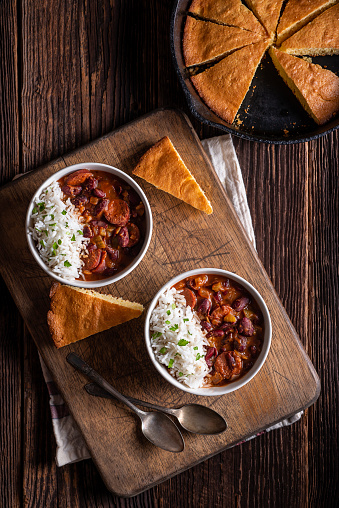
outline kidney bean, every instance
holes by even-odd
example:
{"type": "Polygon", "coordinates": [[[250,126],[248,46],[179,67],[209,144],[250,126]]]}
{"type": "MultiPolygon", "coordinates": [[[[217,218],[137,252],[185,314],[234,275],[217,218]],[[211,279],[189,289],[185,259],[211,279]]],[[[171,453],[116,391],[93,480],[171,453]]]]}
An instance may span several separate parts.
{"type": "Polygon", "coordinates": [[[93,194],[97,197],[100,198],[104,198],[106,197],[106,193],[100,189],[96,188],[93,190],[93,194]]]}
{"type": "Polygon", "coordinates": [[[241,319],[238,324],[238,330],[240,334],[247,336],[252,336],[254,332],[254,328],[252,323],[250,319],[245,317],[241,319]]]}
{"type": "Polygon", "coordinates": [[[128,247],[129,241],[129,233],[127,227],[122,227],[119,233],[119,245],[122,247],[128,247]]]}
{"type": "Polygon", "coordinates": [[[92,269],[92,273],[102,273],[105,271],[106,267],[105,261],[107,254],[106,250],[103,250],[101,253],[101,257],[98,266],[94,269],[92,269]]]}
{"type": "Polygon", "coordinates": [[[210,331],[212,327],[211,323],[207,322],[209,321],[202,320],[201,322],[200,320],[200,324],[202,328],[203,329],[207,331],[210,331]]]}
{"type": "Polygon", "coordinates": [[[93,215],[94,215],[98,218],[100,218],[102,214],[103,214],[109,203],[109,200],[107,199],[102,199],[95,207],[93,211],[93,215]]]}
{"type": "Polygon", "coordinates": [[[222,301],[222,292],[220,291],[219,291],[215,293],[214,291],[213,296],[216,302],[220,304],[222,301]]]}
{"type": "Polygon", "coordinates": [[[186,301],[186,305],[191,307],[193,310],[197,302],[197,298],[194,292],[187,288],[184,288],[180,293],[185,297],[186,301]]]}
{"type": "Polygon", "coordinates": [[[232,305],[233,309],[234,309],[238,312],[242,311],[248,304],[250,300],[246,297],[244,296],[235,300],[232,305]]]}
{"type": "Polygon", "coordinates": [[[210,311],[211,307],[211,302],[209,299],[205,298],[203,299],[202,299],[198,307],[197,312],[201,314],[208,315],[210,311]]]}
{"type": "Polygon", "coordinates": [[[121,226],[125,226],[128,222],[130,218],[130,210],[128,204],[124,200],[120,199],[114,199],[110,201],[104,213],[106,219],[111,223],[115,225],[121,226]]]}
{"type": "Polygon", "coordinates": [[[123,189],[122,188],[122,187],[118,181],[114,181],[113,184],[114,189],[117,195],[120,195],[121,194],[123,189]]]}
{"type": "Polygon", "coordinates": [[[108,225],[106,222],[98,220],[92,220],[91,223],[91,225],[98,227],[101,227],[107,229],[108,225]]]}
{"type": "Polygon", "coordinates": [[[214,347],[209,347],[205,356],[205,360],[208,366],[211,367],[212,365],[212,359],[213,355],[216,359],[218,355],[218,352],[216,348],[214,347]]]}
{"type": "MultiPolygon", "coordinates": [[[[84,190],[89,192],[93,190],[95,190],[98,185],[98,181],[97,179],[93,177],[89,177],[85,182],[84,190]]],[[[100,197],[106,197],[104,196],[97,196],[100,197]]]]}
{"type": "Polygon", "coordinates": [[[84,238],[89,238],[93,237],[93,233],[91,229],[88,225],[85,225],[83,229],[83,234],[84,238]]]}
{"type": "Polygon", "coordinates": [[[206,338],[215,337],[219,338],[223,338],[225,336],[225,332],[224,331],[220,329],[216,329],[209,332],[206,336],[206,338]]]}
{"type": "Polygon", "coordinates": [[[112,248],[108,246],[107,245],[106,250],[108,254],[108,255],[112,261],[116,261],[119,257],[119,250],[117,249],[112,248]]]}
{"type": "Polygon", "coordinates": [[[71,203],[75,206],[77,207],[78,206],[86,204],[89,201],[87,196],[83,195],[79,195],[71,199],[71,203]]]}
{"type": "Polygon", "coordinates": [[[81,169],[81,170],[76,171],[65,177],[64,182],[65,184],[70,185],[75,185],[73,186],[79,185],[85,182],[87,178],[92,177],[93,177],[93,175],[89,170],[85,169],[81,169]]]}
{"type": "Polygon", "coordinates": [[[194,289],[194,279],[190,279],[186,281],[186,286],[189,288],[194,289]]]}
{"type": "Polygon", "coordinates": [[[113,273],[116,273],[117,269],[116,267],[112,267],[110,268],[106,268],[105,273],[106,276],[110,276],[115,274],[113,273]]]}
{"type": "Polygon", "coordinates": [[[256,357],[258,352],[256,346],[254,345],[253,344],[250,348],[251,355],[252,357],[256,357]]]}
{"type": "Polygon", "coordinates": [[[234,326],[233,323],[228,323],[224,322],[226,323],[221,324],[219,328],[225,332],[226,335],[234,330],[234,326]]]}
{"type": "Polygon", "coordinates": [[[83,258],[84,263],[84,267],[86,270],[93,271],[99,264],[101,257],[101,249],[98,249],[94,250],[90,250],[88,254],[88,256],[83,258]]]}
{"type": "Polygon", "coordinates": [[[128,247],[130,248],[137,244],[140,238],[140,232],[138,227],[133,223],[128,223],[127,226],[129,237],[128,247]]]}
{"type": "Polygon", "coordinates": [[[96,244],[89,243],[87,247],[87,251],[89,252],[93,250],[96,250],[97,248],[96,244]]]}
{"type": "Polygon", "coordinates": [[[62,192],[67,195],[73,197],[81,193],[82,191],[82,187],[80,186],[74,186],[64,185],[61,189],[62,192]]]}
{"type": "Polygon", "coordinates": [[[128,192],[128,199],[131,206],[135,206],[139,204],[141,200],[137,193],[133,189],[129,189],[128,192]]]}
{"type": "Polygon", "coordinates": [[[225,355],[227,363],[228,363],[229,367],[233,370],[233,369],[236,365],[236,362],[234,357],[231,352],[227,352],[225,355]]]}

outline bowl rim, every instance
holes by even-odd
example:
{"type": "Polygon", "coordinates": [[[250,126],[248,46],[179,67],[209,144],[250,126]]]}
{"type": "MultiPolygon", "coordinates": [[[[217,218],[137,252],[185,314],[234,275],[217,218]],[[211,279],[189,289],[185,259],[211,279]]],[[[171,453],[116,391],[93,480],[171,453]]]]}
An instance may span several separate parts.
{"type": "Polygon", "coordinates": [[[218,396],[229,393],[239,389],[250,381],[260,370],[266,360],[271,345],[272,331],[272,327],[270,315],[266,304],[263,298],[255,287],[245,279],[233,272],[218,268],[210,268],[198,268],[181,273],[172,278],[162,286],[153,298],[149,305],[145,319],[144,332],[145,343],[148,354],[157,371],[170,383],[181,390],[192,394],[206,396],[218,396]],[[259,307],[263,314],[265,326],[264,339],[262,351],[251,369],[238,380],[220,387],[213,387],[192,389],[184,385],[175,379],[167,370],[165,366],[159,363],[156,359],[152,348],[149,329],[150,316],[161,294],[174,284],[187,277],[201,274],[217,274],[225,276],[241,284],[255,299],[259,307]]]}
{"type": "Polygon", "coordinates": [[[68,166],[57,171],[45,180],[34,193],[27,209],[25,223],[25,233],[29,249],[35,259],[40,266],[47,274],[60,283],[82,288],[87,289],[102,287],[114,283],[128,275],[140,263],[147,251],[151,241],[153,228],[153,221],[151,208],[148,200],[145,194],[139,185],[125,172],[113,166],[97,162],[84,162],[79,163],[68,166]],[[123,270],[115,275],[102,280],[94,281],[77,280],[71,281],[61,277],[48,268],[41,258],[35,246],[35,243],[29,230],[31,226],[31,212],[33,208],[35,198],[51,183],[67,174],[84,168],[92,170],[103,171],[113,174],[125,181],[137,192],[142,200],[145,207],[146,227],[146,233],[143,246],[139,253],[132,263],[123,270]]]}

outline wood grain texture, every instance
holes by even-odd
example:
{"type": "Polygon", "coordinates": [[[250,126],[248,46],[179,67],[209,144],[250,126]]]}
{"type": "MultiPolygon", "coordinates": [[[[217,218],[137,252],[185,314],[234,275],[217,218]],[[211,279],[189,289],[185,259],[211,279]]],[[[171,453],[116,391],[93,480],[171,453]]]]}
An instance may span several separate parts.
{"type": "MultiPolygon", "coordinates": [[[[48,396],[42,385],[42,378],[31,384],[28,395],[39,411],[22,411],[17,395],[22,391],[24,370],[39,369],[35,347],[24,332],[19,315],[4,286],[1,287],[1,356],[2,380],[1,413],[11,417],[1,420],[1,443],[9,443],[1,457],[0,506],[43,506],[43,500],[48,499],[51,506],[136,507],[208,506],[209,500],[217,507],[336,507],[338,496],[336,443],[338,434],[338,357],[336,324],[338,295],[338,134],[330,134],[310,143],[278,148],[233,138],[244,177],[255,227],[259,255],[321,377],[324,389],[317,402],[297,424],[266,434],[219,455],[132,499],[118,498],[107,491],[93,463],[88,461],[56,469],[52,467],[55,442],[48,423],[48,396]],[[29,448],[48,447],[49,455],[32,456],[29,466],[26,461],[29,448]],[[300,272],[302,257],[308,260],[307,273],[300,272]],[[23,355],[24,339],[32,344],[23,355]],[[23,485],[28,486],[26,499],[22,498],[23,485]],[[277,170],[280,174],[279,189],[275,183],[277,170]],[[306,222],[308,226],[308,246],[305,241],[306,222]],[[286,199],[278,199],[281,191],[286,199]],[[257,195],[259,188],[266,193],[257,195]]],[[[169,25],[172,1],[112,0],[109,9],[103,2],[82,0],[59,2],[52,0],[38,2],[51,17],[36,16],[37,2],[20,1],[0,2],[1,104],[0,113],[1,135],[1,182],[6,183],[18,172],[30,169],[85,143],[157,107],[169,105],[182,107],[188,110],[173,67],[169,47],[169,25]],[[50,85],[40,89],[41,104],[50,104],[42,116],[39,102],[30,103],[34,96],[34,84],[40,82],[42,76],[50,85]],[[51,30],[52,16],[61,31],[51,30]],[[67,67],[71,67],[75,77],[66,77],[67,67]],[[107,88],[114,92],[105,98],[107,88]],[[50,74],[57,67],[60,75],[50,74]],[[58,64],[61,53],[64,65],[58,64]],[[67,95],[71,88],[73,97],[67,95]]],[[[189,115],[201,139],[221,133],[201,124],[189,115]]]]}
{"type": "Polygon", "coordinates": [[[134,495],[250,436],[314,403],[319,393],[317,376],[301,348],[296,334],[231,205],[219,184],[195,133],[185,117],[174,110],[163,109],[144,117],[24,177],[0,190],[0,196],[4,204],[0,214],[0,233],[5,242],[0,255],[2,273],[48,367],[70,409],[108,488],[119,495],[134,495]],[[211,406],[226,417],[230,428],[223,435],[214,438],[185,435],[186,447],[181,455],[168,454],[148,445],[135,427],[135,418],[124,411],[117,404],[92,398],[83,392],[83,377],[68,366],[64,359],[70,351],[76,351],[115,385],[118,390],[138,398],[145,397],[163,405],[180,405],[186,402],[195,402],[197,398],[166,385],[152,367],[143,346],[142,319],[134,320],[91,338],[57,350],[50,338],[45,318],[49,307],[48,294],[51,280],[36,264],[28,249],[23,226],[28,203],[37,187],[59,168],[90,160],[112,164],[130,174],[141,154],[165,135],[169,137],[213,204],[214,212],[208,216],[138,178],[151,206],[154,224],[151,244],[143,260],[133,272],[123,279],[105,288],[103,292],[148,305],[154,294],[171,278],[179,273],[193,268],[211,266],[223,267],[244,277],[259,290],[268,307],[272,322],[272,345],[266,362],[254,379],[239,392],[234,392],[225,397],[200,397],[199,401],[211,406]],[[290,355],[296,359],[292,370],[289,360],[290,355]],[[17,252],[17,257],[10,260],[10,252],[17,252]],[[141,469],[146,462],[147,470],[141,469]]]}

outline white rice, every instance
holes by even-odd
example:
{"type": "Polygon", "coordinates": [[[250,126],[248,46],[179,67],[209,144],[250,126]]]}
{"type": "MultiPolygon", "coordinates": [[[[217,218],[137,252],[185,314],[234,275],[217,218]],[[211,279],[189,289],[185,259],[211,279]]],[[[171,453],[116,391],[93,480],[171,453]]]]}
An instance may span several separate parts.
{"type": "Polygon", "coordinates": [[[206,337],[206,332],[201,329],[199,318],[186,303],[184,296],[178,292],[175,288],[171,288],[161,295],[156,306],[152,312],[150,320],[151,340],[152,346],[155,356],[159,362],[169,368],[169,372],[173,376],[180,382],[191,388],[195,389],[204,386],[204,379],[210,370],[205,361],[206,350],[203,346],[210,346],[206,337]]]}
{"type": "Polygon", "coordinates": [[[63,195],[58,182],[53,182],[48,188],[44,189],[40,195],[36,198],[31,216],[33,225],[30,232],[35,243],[40,256],[46,265],[56,274],[66,280],[72,281],[78,278],[82,275],[82,270],[83,262],[80,258],[81,253],[85,250],[89,239],[83,237],[83,224],[80,223],[75,207],[68,198],[65,203],[62,199],[63,195]]]}

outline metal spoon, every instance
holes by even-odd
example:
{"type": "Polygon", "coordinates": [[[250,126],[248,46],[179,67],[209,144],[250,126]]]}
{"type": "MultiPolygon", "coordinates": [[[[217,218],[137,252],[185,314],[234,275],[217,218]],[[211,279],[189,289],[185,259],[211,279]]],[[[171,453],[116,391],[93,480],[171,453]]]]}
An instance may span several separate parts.
{"type": "MultiPolygon", "coordinates": [[[[190,404],[184,405],[179,408],[167,408],[129,397],[125,397],[133,403],[139,405],[157,410],[175,416],[183,428],[192,433],[213,435],[221,433],[225,431],[227,427],[227,424],[223,417],[215,411],[205,406],[194,404],[190,404]]],[[[94,383],[90,383],[85,386],[86,391],[92,395],[109,398],[114,398],[106,391],[94,383]]]]}
{"type": "Polygon", "coordinates": [[[126,405],[138,415],[141,421],[141,429],[145,437],[153,444],[165,450],[178,453],[184,450],[184,442],[181,433],[172,420],[164,414],[155,412],[145,412],[139,409],[111,385],[97,372],[93,369],[75,353],[69,353],[66,358],[69,363],[116,398],[126,405]]]}

